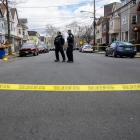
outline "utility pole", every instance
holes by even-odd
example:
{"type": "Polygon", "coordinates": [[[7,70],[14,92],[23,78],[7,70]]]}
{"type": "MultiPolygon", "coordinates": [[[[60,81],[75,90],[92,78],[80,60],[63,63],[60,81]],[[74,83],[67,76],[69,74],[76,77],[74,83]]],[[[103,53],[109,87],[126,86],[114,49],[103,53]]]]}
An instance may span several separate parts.
{"type": "Polygon", "coordinates": [[[7,16],[7,20],[8,32],[8,40],[10,43],[10,22],[9,13],[9,9],[8,0],[6,0],[6,4],[7,16]]]}
{"type": "MultiPolygon", "coordinates": [[[[10,39],[10,22],[9,9],[8,0],[3,0],[2,2],[6,8],[7,18],[7,30],[8,32],[7,36],[8,44],[6,45],[10,44],[11,40],[10,39]]],[[[11,46],[9,46],[8,49],[8,53],[11,54],[12,53],[11,49],[11,46]]]]}
{"type": "Polygon", "coordinates": [[[95,0],[94,1],[94,24],[93,22],[94,26],[93,24],[94,28],[94,47],[96,43],[96,41],[95,43],[96,38],[95,35],[96,37],[95,30],[96,28],[95,17],[96,19],[95,14],[96,11],[95,6],[96,8],[95,4],[95,0]]]}

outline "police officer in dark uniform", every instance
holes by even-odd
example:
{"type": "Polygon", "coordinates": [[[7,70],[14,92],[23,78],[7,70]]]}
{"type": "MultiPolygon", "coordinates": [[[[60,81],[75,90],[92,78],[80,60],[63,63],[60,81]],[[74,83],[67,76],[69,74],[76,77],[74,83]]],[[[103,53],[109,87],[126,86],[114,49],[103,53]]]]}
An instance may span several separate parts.
{"type": "Polygon", "coordinates": [[[61,36],[61,32],[57,32],[57,35],[54,41],[55,49],[55,54],[56,58],[55,62],[59,62],[59,51],[61,53],[63,60],[62,62],[65,62],[65,56],[63,47],[65,42],[65,41],[62,35],[61,36]]]}
{"type": "Polygon", "coordinates": [[[68,36],[67,40],[68,46],[66,52],[68,60],[68,61],[66,62],[71,63],[74,61],[73,58],[73,53],[74,41],[74,37],[72,33],[71,34],[71,30],[68,30],[68,36]]]}

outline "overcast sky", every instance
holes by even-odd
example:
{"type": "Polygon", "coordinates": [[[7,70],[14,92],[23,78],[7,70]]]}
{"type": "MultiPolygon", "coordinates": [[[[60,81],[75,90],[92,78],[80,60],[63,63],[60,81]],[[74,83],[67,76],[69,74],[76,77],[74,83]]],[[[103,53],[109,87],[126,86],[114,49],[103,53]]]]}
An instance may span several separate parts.
{"type": "MultiPolygon", "coordinates": [[[[93,0],[23,0],[26,2],[17,5],[19,16],[21,18],[27,18],[28,20],[30,29],[44,29],[47,24],[50,24],[57,27],[61,27],[61,28],[68,24],[72,23],[72,22],[76,21],[80,23],[80,25],[91,24],[93,20],[93,19],[89,17],[93,17],[92,13],[82,13],[79,11],[84,10],[93,12],[93,0]]],[[[102,16],[104,14],[103,11],[103,5],[113,2],[117,2],[120,0],[96,0],[96,17],[102,16]]]]}

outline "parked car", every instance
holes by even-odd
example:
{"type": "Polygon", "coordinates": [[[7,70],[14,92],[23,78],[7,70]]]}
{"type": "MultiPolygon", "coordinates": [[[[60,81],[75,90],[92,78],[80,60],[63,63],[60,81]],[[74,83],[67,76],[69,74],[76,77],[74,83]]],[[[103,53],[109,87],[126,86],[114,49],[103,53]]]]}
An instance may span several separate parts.
{"type": "Polygon", "coordinates": [[[83,46],[82,45],[79,49],[79,52],[83,52],[82,51],[83,46]]]}
{"type": "Polygon", "coordinates": [[[46,44],[40,44],[38,47],[39,53],[48,53],[49,52],[48,48],[46,44]]]}
{"type": "Polygon", "coordinates": [[[55,47],[51,48],[50,47],[50,51],[55,51],[55,47]]]}
{"type": "Polygon", "coordinates": [[[84,53],[85,52],[89,53],[93,53],[93,47],[90,45],[84,45],[82,48],[82,52],[84,53]]]}
{"type": "Polygon", "coordinates": [[[19,56],[23,57],[21,56],[31,55],[29,54],[36,56],[39,54],[39,51],[35,44],[27,43],[25,45],[24,43],[19,51],[19,56]]]}
{"type": "Polygon", "coordinates": [[[108,56],[115,56],[113,57],[121,56],[119,57],[127,56],[133,58],[136,54],[136,48],[133,44],[126,42],[118,41],[114,41],[116,42],[113,42],[110,46],[106,48],[106,52],[105,55],[108,56]]]}
{"type": "Polygon", "coordinates": [[[79,50],[79,47],[76,47],[75,50],[79,50]]]}

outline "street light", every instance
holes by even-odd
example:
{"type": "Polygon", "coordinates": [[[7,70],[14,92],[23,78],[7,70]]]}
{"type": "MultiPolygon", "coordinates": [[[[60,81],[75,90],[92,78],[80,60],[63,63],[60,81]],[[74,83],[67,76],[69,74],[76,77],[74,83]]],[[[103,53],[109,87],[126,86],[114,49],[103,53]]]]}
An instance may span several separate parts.
{"type": "Polygon", "coordinates": [[[90,11],[86,11],[82,10],[79,12],[84,13],[85,12],[89,13],[94,14],[94,13],[90,11]]]}
{"type": "MultiPolygon", "coordinates": [[[[94,43],[93,43],[95,46],[95,38],[96,40],[95,35],[95,30],[96,26],[95,19],[96,21],[95,12],[95,5],[94,8],[94,12],[89,11],[85,11],[83,10],[79,12],[84,13],[85,12],[90,13],[94,15],[93,19],[94,17],[93,27],[94,25],[94,43]]],[[[94,4],[95,4],[95,3],[94,2],[94,4]]]]}

